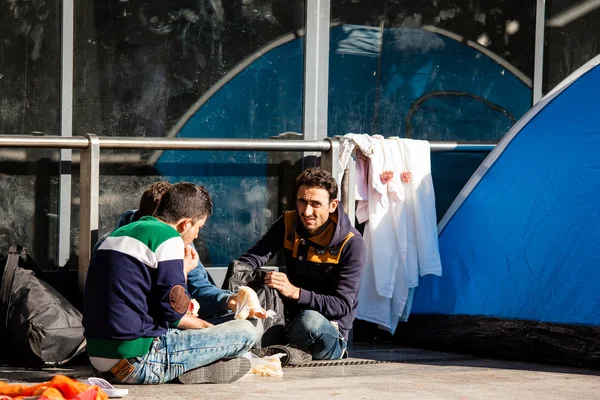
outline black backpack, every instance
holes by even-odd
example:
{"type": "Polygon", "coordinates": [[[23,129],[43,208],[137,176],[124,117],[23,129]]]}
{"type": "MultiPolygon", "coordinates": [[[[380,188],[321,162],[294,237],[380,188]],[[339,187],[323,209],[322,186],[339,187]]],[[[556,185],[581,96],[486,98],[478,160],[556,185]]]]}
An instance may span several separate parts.
{"type": "Polygon", "coordinates": [[[268,270],[262,269],[255,269],[245,263],[235,260],[229,264],[222,288],[234,292],[241,286],[247,286],[255,290],[262,307],[266,310],[272,310],[277,313],[274,317],[265,319],[263,322],[264,333],[260,343],[256,347],[265,347],[274,344],[278,344],[285,343],[285,320],[284,305],[279,293],[276,289],[271,289],[264,284],[264,277],[268,270]]]}
{"type": "MultiPolygon", "coordinates": [[[[24,248],[14,246],[10,248],[5,262],[4,271],[0,270],[0,339],[3,343],[2,356],[7,357],[10,365],[62,365],[85,350],[85,340],[83,334],[82,315],[74,306],[47,283],[37,278],[32,271],[24,268],[35,264],[24,248]]],[[[0,259],[0,268],[4,266],[0,259]]]]}

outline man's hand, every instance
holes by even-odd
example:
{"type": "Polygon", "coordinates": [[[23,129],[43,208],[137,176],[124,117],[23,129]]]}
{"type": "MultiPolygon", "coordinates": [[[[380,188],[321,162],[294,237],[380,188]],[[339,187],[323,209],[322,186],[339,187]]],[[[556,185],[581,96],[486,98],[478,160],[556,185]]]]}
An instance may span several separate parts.
{"type": "Polygon", "coordinates": [[[300,296],[300,288],[295,286],[290,283],[286,274],[280,272],[270,271],[266,273],[264,281],[269,288],[273,288],[279,291],[284,297],[293,299],[298,300],[300,296]]]}
{"type": "Polygon", "coordinates": [[[197,267],[199,258],[197,251],[191,246],[187,245],[184,250],[184,275],[187,281],[187,276],[189,272],[190,272],[197,267]]]}
{"type": "Polygon", "coordinates": [[[230,310],[234,312],[236,311],[237,303],[236,299],[236,295],[235,293],[231,295],[230,295],[227,302],[227,308],[230,310]]]}
{"type": "MultiPolygon", "coordinates": [[[[237,310],[237,303],[238,305],[237,297],[238,293],[237,292],[231,295],[230,295],[228,299],[227,304],[228,309],[234,312],[238,311],[237,310]]],[[[261,310],[250,309],[248,318],[256,317],[257,318],[262,319],[266,319],[267,315],[265,311],[261,309],[261,310]]]]}
{"type": "Polygon", "coordinates": [[[208,328],[214,326],[214,325],[208,322],[196,317],[186,314],[181,319],[176,328],[183,329],[199,329],[208,328]]]}

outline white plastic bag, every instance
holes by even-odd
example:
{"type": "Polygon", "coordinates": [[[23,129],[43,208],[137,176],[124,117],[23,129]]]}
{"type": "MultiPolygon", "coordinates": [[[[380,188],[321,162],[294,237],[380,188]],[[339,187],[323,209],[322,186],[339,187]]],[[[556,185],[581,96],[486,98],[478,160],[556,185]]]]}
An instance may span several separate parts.
{"type": "Polygon", "coordinates": [[[270,356],[266,356],[261,358],[249,352],[243,355],[250,360],[251,364],[251,369],[248,374],[261,376],[274,377],[283,376],[283,371],[281,363],[281,358],[285,356],[285,354],[281,353],[270,356]]]}

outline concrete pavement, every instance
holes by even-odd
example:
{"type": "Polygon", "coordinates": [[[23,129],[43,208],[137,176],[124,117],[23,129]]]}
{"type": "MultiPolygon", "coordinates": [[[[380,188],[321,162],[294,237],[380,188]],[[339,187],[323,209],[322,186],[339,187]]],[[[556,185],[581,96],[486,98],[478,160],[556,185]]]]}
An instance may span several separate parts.
{"type": "MultiPolygon", "coordinates": [[[[128,400],[147,399],[289,399],[400,399],[407,400],[446,399],[457,400],[480,399],[492,400],[499,399],[600,399],[600,371],[494,360],[488,360],[460,355],[405,348],[380,347],[354,350],[351,359],[337,365],[290,368],[284,368],[284,376],[279,378],[247,376],[236,382],[224,385],[192,385],[170,384],[151,386],[118,386],[129,389],[128,400]]],[[[4,367],[0,369],[0,380],[14,382],[41,382],[59,373],[79,378],[86,378],[90,374],[89,366],[64,369],[27,370],[4,367]]]]}

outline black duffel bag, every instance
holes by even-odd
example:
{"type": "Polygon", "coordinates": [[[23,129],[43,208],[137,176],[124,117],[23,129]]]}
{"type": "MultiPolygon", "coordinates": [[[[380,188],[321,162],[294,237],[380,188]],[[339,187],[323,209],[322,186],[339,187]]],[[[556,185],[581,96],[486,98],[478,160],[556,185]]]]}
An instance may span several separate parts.
{"type": "MultiPolygon", "coordinates": [[[[23,268],[35,264],[24,248],[14,246],[10,248],[5,262],[4,271],[0,270],[0,337],[3,344],[1,351],[11,365],[39,366],[44,365],[62,365],[85,350],[85,340],[83,334],[82,315],[74,306],[47,283],[37,278],[31,270],[23,268]]],[[[0,268],[4,265],[0,259],[0,268]]]]}

